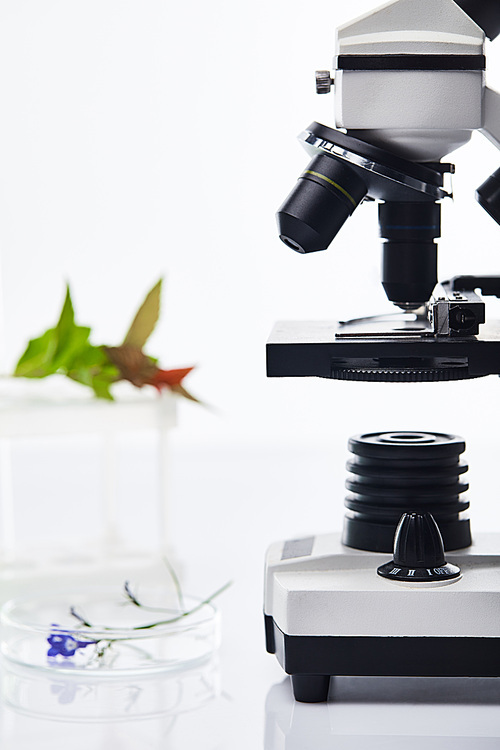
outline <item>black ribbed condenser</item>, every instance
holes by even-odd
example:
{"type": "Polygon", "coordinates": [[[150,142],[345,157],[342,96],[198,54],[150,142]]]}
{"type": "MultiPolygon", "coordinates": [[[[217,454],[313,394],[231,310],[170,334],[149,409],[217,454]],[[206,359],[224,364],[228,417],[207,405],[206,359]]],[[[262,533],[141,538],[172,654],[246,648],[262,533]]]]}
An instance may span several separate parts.
{"type": "Polygon", "coordinates": [[[380,552],[392,552],[396,528],[404,513],[432,514],[442,535],[445,551],[468,547],[471,543],[470,522],[463,514],[470,504],[462,495],[469,487],[462,479],[469,466],[460,458],[466,447],[463,439],[454,435],[430,432],[395,432],[364,433],[350,439],[348,445],[351,456],[347,464],[348,475],[346,482],[348,493],[345,500],[347,510],[344,523],[343,544],[354,548],[380,552]]]}

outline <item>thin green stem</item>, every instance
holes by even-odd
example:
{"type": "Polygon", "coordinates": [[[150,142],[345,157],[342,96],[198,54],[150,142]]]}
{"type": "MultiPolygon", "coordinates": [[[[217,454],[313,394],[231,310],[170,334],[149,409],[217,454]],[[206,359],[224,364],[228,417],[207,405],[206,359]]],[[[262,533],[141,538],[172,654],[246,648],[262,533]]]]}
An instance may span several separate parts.
{"type": "MultiPolygon", "coordinates": [[[[204,606],[211,603],[214,599],[228,589],[232,582],[228,582],[211,595],[189,610],[182,611],[179,614],[172,618],[129,628],[113,628],[105,626],[100,627],[99,630],[106,631],[111,630],[117,632],[126,630],[135,631],[149,630],[159,626],[172,624],[181,620],[186,617],[191,615],[198,611],[204,606]]],[[[92,628],[91,624],[77,613],[74,607],[71,607],[70,612],[80,623],[82,626],[92,628]]],[[[109,639],[109,643],[121,640],[128,640],[125,638],[109,639]]],[[[141,608],[143,605],[137,604],[141,608]]]]}
{"type": "Polygon", "coordinates": [[[184,599],[180,582],[177,575],[175,570],[166,556],[163,557],[163,561],[170,575],[175,587],[180,608],[185,609],[184,599]]]}
{"type": "Polygon", "coordinates": [[[204,606],[210,603],[215,598],[224,592],[230,586],[232,582],[228,582],[209,597],[204,600],[190,610],[182,612],[174,618],[132,628],[132,630],[144,630],[151,629],[158,626],[170,624],[177,622],[190,615],[200,610],[204,606]]]}

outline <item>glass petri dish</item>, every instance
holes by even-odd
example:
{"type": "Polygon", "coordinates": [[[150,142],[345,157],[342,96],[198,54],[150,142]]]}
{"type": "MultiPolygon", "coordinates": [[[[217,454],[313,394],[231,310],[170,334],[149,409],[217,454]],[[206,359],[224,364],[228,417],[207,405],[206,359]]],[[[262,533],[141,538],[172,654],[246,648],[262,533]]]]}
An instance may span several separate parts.
{"type": "Polygon", "coordinates": [[[62,593],[10,601],[3,606],[0,615],[1,653],[5,659],[15,664],[48,672],[81,675],[93,674],[96,678],[148,675],[191,667],[204,662],[217,650],[220,640],[219,614],[214,606],[195,597],[185,596],[181,607],[174,592],[141,591],[141,601],[148,602],[148,606],[137,607],[114,590],[99,589],[83,593],[62,593]]]}
{"type": "Polygon", "coordinates": [[[2,703],[17,714],[44,721],[99,723],[121,721],[131,721],[171,717],[175,719],[180,715],[197,711],[220,696],[220,677],[218,661],[216,655],[197,666],[146,675],[138,672],[133,676],[117,676],[101,680],[99,672],[91,671],[83,675],[57,671],[49,674],[45,671],[22,666],[0,657],[0,679],[2,703]]]}

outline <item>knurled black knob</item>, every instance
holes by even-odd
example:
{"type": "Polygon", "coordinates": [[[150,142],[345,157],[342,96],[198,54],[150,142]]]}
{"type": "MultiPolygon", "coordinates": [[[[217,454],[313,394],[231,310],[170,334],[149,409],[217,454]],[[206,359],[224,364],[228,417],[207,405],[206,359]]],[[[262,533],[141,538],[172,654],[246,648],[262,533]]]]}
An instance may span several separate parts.
{"type": "Polygon", "coordinates": [[[436,522],[431,513],[405,513],[402,517],[397,528],[394,541],[394,555],[392,561],[379,567],[377,571],[380,576],[394,580],[409,583],[433,582],[454,579],[460,577],[460,567],[446,562],[442,538],[436,522]]]}
{"type": "Polygon", "coordinates": [[[333,81],[331,77],[330,71],[326,70],[318,70],[315,72],[316,88],[316,93],[321,94],[326,94],[330,92],[333,81]]]}

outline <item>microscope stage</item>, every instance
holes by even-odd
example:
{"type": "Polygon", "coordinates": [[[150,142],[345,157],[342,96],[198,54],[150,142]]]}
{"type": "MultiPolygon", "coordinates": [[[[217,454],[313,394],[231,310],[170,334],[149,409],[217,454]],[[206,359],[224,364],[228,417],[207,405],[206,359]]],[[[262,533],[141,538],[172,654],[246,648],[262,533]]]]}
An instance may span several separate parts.
{"type": "Polygon", "coordinates": [[[378,330],[374,330],[364,322],[357,327],[350,325],[347,333],[345,325],[330,321],[283,321],[276,324],[267,343],[267,377],[319,377],[343,380],[398,382],[431,382],[469,379],[500,373],[500,325],[491,323],[482,326],[479,335],[466,337],[436,336],[418,327],[413,330],[406,326],[377,326],[378,330]]]}

